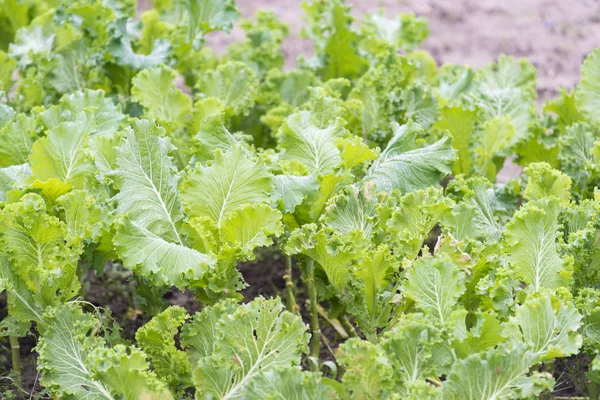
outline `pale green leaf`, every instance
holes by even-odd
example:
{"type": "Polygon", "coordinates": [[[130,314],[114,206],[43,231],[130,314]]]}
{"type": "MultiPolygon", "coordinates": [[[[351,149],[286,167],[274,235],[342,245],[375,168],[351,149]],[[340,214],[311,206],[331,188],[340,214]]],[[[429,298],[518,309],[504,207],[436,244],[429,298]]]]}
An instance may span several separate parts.
{"type": "Polygon", "coordinates": [[[586,117],[595,122],[600,121],[597,111],[600,106],[600,50],[597,49],[588,55],[583,64],[581,70],[581,79],[576,91],[575,96],[577,106],[586,117]]]}
{"type": "Polygon", "coordinates": [[[115,105],[111,98],[106,98],[105,93],[101,90],[86,90],[70,93],[62,96],[58,104],[49,108],[41,114],[41,119],[48,129],[54,128],[64,121],[75,121],[79,118],[79,114],[84,111],[88,119],[93,121],[93,124],[90,123],[90,135],[112,135],[118,130],[125,117],[122,113],[120,105],[115,105]]]}
{"type": "Polygon", "coordinates": [[[0,166],[4,167],[21,164],[28,162],[28,158],[37,133],[37,123],[34,117],[22,113],[16,115],[12,120],[0,128],[0,166]]]}
{"type": "Polygon", "coordinates": [[[219,99],[224,106],[227,115],[236,115],[247,113],[254,104],[256,93],[258,89],[258,79],[253,71],[243,63],[239,62],[229,62],[219,65],[216,69],[207,71],[198,78],[195,88],[202,97],[215,98],[219,99]]]}
{"type": "Polygon", "coordinates": [[[477,118],[477,113],[472,110],[466,109],[460,106],[448,106],[441,109],[441,118],[435,123],[434,127],[441,131],[447,131],[452,135],[453,141],[453,146],[457,151],[458,157],[453,169],[453,174],[468,174],[472,172],[473,168],[473,154],[472,147],[474,139],[474,124],[477,118]]]}
{"type": "Polygon", "coordinates": [[[160,379],[171,387],[176,387],[180,385],[184,387],[191,385],[190,377],[191,365],[187,356],[182,350],[177,349],[175,342],[175,337],[178,333],[180,328],[189,316],[182,307],[174,306],[169,308],[154,317],[137,331],[135,337],[138,344],[151,359],[155,370],[160,379]]]}
{"type": "Polygon", "coordinates": [[[187,213],[192,216],[201,217],[209,217],[219,228],[228,214],[243,205],[263,202],[269,198],[272,190],[272,176],[260,160],[256,161],[240,147],[236,146],[230,151],[223,153],[220,149],[216,150],[214,163],[209,166],[199,165],[189,171],[180,186],[181,197],[187,213]]]}
{"type": "Polygon", "coordinates": [[[197,282],[212,269],[216,261],[212,256],[201,253],[184,245],[169,241],[137,223],[127,218],[118,225],[113,241],[117,252],[122,260],[124,265],[138,274],[149,279],[156,285],[173,285],[183,289],[191,282],[197,282]]]}
{"type": "Polygon", "coordinates": [[[436,224],[449,214],[452,206],[452,202],[445,198],[441,189],[431,187],[425,190],[418,190],[407,194],[399,198],[390,217],[387,221],[386,226],[387,231],[393,235],[394,243],[397,247],[399,255],[403,255],[408,259],[412,259],[416,257],[427,237],[436,224]]]}
{"type": "Polygon", "coordinates": [[[126,215],[130,221],[144,228],[158,236],[162,236],[176,243],[182,243],[177,227],[179,223],[183,218],[183,212],[177,189],[177,178],[175,174],[175,169],[169,156],[169,152],[172,147],[168,140],[162,136],[165,131],[150,120],[132,120],[132,127],[126,131],[126,139],[117,149],[117,169],[112,172],[118,178],[119,186],[119,193],[114,197],[118,204],[116,210],[118,214],[126,215]]]}
{"type": "Polygon", "coordinates": [[[447,398],[470,400],[522,399],[524,398],[537,397],[541,392],[552,388],[553,381],[549,374],[527,375],[530,369],[538,360],[537,356],[523,345],[511,349],[506,346],[501,346],[483,353],[476,354],[455,363],[447,380],[444,384],[443,392],[447,398]]]}
{"type": "Polygon", "coordinates": [[[299,229],[293,232],[287,244],[285,249],[288,254],[303,254],[317,262],[325,272],[329,281],[335,290],[341,293],[347,290],[347,284],[351,278],[350,269],[357,255],[357,251],[356,246],[348,242],[348,240],[338,235],[327,229],[316,230],[316,225],[312,224],[305,224],[299,229]]]}
{"type": "Polygon", "coordinates": [[[173,81],[177,75],[175,71],[161,64],[160,66],[143,70],[132,80],[131,98],[142,105],[147,110],[146,115],[169,128],[174,129],[183,125],[186,116],[190,111],[192,104],[191,99],[174,85],[173,81]]]}
{"type": "Polygon", "coordinates": [[[195,38],[198,32],[207,33],[216,30],[230,31],[233,23],[239,15],[239,11],[237,8],[234,0],[186,0],[185,3],[189,13],[188,17],[189,21],[189,26],[188,39],[191,43],[195,38]]]}
{"type": "Polygon", "coordinates": [[[319,373],[309,372],[305,372],[296,367],[286,367],[286,368],[269,371],[256,377],[252,382],[249,388],[247,398],[250,400],[321,400],[334,399],[337,397],[332,393],[332,389],[321,381],[321,377],[319,373]]]}
{"type": "Polygon", "coordinates": [[[78,399],[87,400],[115,400],[108,386],[96,378],[88,359],[91,351],[103,342],[98,338],[86,335],[97,326],[97,321],[89,314],[84,314],[79,308],[66,306],[58,309],[51,320],[48,328],[41,338],[37,347],[41,377],[40,382],[54,393],[63,396],[72,396],[78,399]]]}
{"type": "Polygon", "coordinates": [[[476,323],[467,331],[465,316],[461,314],[461,320],[457,323],[461,326],[457,329],[464,330],[464,335],[460,335],[455,333],[456,337],[452,344],[453,349],[460,358],[465,358],[471,355],[483,352],[491,348],[504,341],[505,337],[502,335],[500,322],[493,314],[476,314],[476,323]]]}
{"type": "Polygon", "coordinates": [[[565,357],[577,353],[582,343],[582,337],[578,332],[582,317],[572,304],[559,302],[557,311],[553,308],[550,295],[534,299],[529,299],[521,306],[517,308],[513,321],[519,327],[514,333],[520,332],[520,336],[530,349],[542,359],[549,360],[559,357],[565,357]]]}
{"type": "Polygon", "coordinates": [[[273,177],[273,190],[272,201],[276,203],[284,211],[289,213],[294,212],[295,208],[302,203],[307,196],[317,191],[319,187],[319,184],[316,177],[312,176],[277,175],[273,177]]]}
{"type": "Polygon", "coordinates": [[[324,175],[331,172],[343,162],[340,151],[335,145],[335,139],[344,137],[348,134],[344,127],[342,118],[331,119],[323,124],[316,113],[306,110],[298,111],[287,118],[277,134],[279,148],[284,150],[283,159],[299,161],[311,174],[324,175]]]}
{"type": "Polygon", "coordinates": [[[372,343],[356,338],[351,338],[342,344],[337,353],[337,361],[346,369],[342,378],[342,383],[347,391],[352,395],[352,398],[369,399],[375,400],[376,399],[385,398],[393,388],[393,376],[394,370],[392,365],[386,357],[382,348],[372,343]]]}
{"type": "Polygon", "coordinates": [[[410,121],[406,125],[400,126],[395,123],[393,124],[394,136],[390,141],[378,160],[373,163],[366,178],[374,182],[378,191],[388,192],[397,189],[404,193],[422,189],[438,184],[451,170],[455,157],[455,152],[451,146],[450,139],[446,136],[431,145],[421,146],[416,143],[417,135],[422,133],[422,129],[410,121]]]}
{"type": "Polygon", "coordinates": [[[550,197],[554,197],[558,199],[562,205],[568,205],[571,195],[571,178],[560,171],[551,168],[550,164],[544,163],[532,163],[525,167],[523,179],[527,183],[523,195],[526,200],[538,200],[550,197]]]}
{"type": "Polygon", "coordinates": [[[94,121],[83,112],[78,115],[74,122],[66,121],[49,130],[46,137],[38,139],[31,148],[30,162],[33,175],[39,180],[46,181],[53,177],[80,189],[84,187],[86,179],[94,172],[94,166],[86,150],[88,137],[94,126],[94,121]]]}
{"type": "Polygon", "coordinates": [[[70,241],[79,241],[88,240],[91,242],[95,242],[99,240],[103,229],[108,225],[108,220],[105,209],[98,205],[95,198],[91,197],[88,193],[82,190],[74,190],[58,198],[57,202],[65,212],[65,221],[69,234],[70,241]]]}
{"type": "Polygon", "coordinates": [[[558,215],[560,211],[560,205],[557,199],[550,199],[546,198],[536,201],[531,201],[525,204],[514,216],[507,226],[504,234],[503,245],[509,262],[511,263],[515,278],[519,279],[528,284],[531,290],[537,292],[543,289],[554,289],[566,285],[569,280],[568,264],[559,256],[556,242],[559,232],[558,215]]]}
{"type": "Polygon", "coordinates": [[[241,399],[245,397],[253,381],[260,378],[262,374],[299,364],[301,353],[307,351],[308,335],[305,331],[305,326],[299,317],[285,310],[279,299],[266,300],[260,297],[251,302],[240,306],[232,313],[222,316],[216,326],[217,343],[213,354],[200,360],[193,376],[198,395],[203,396],[212,396],[222,399],[241,399]]]}
{"type": "Polygon", "coordinates": [[[239,257],[243,259],[254,259],[253,252],[256,247],[264,247],[269,246],[274,242],[269,236],[280,236],[283,232],[283,226],[281,220],[281,213],[277,210],[270,207],[269,205],[260,203],[252,205],[245,205],[230,213],[223,221],[220,230],[220,239],[228,247],[237,249],[239,257]]]}
{"type": "Polygon", "coordinates": [[[26,179],[31,176],[31,170],[29,164],[25,163],[20,165],[15,165],[4,168],[0,168],[0,202],[6,202],[8,199],[8,192],[14,189],[19,189],[23,188],[26,179]]]}
{"type": "Polygon", "coordinates": [[[375,200],[371,192],[371,188],[367,187],[362,189],[357,186],[353,185],[348,187],[344,193],[333,198],[323,217],[324,223],[344,235],[349,235],[356,232],[361,235],[366,239],[370,239],[376,224],[377,211],[375,205],[375,200]]]}
{"type": "Polygon", "coordinates": [[[405,273],[406,278],[403,285],[405,295],[415,301],[417,308],[429,314],[437,321],[443,324],[448,321],[454,307],[457,303],[458,299],[465,291],[464,278],[463,272],[453,263],[437,257],[426,257],[416,261],[405,273]]]}
{"type": "Polygon", "coordinates": [[[422,314],[409,314],[400,319],[393,329],[388,332],[383,339],[382,346],[388,355],[394,366],[396,376],[406,385],[415,383],[426,378],[441,375],[452,362],[452,356],[447,346],[444,342],[439,328],[426,319],[422,314]]]}

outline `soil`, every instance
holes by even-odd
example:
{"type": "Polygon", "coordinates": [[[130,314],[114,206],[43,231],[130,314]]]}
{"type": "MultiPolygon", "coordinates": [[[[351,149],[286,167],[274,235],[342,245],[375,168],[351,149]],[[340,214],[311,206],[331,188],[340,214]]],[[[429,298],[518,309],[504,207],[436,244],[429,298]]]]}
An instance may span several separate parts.
{"type": "MultiPolygon", "coordinates": [[[[592,0],[347,0],[353,7],[353,14],[359,18],[366,12],[376,12],[383,8],[387,17],[402,12],[412,12],[429,20],[430,35],[423,45],[439,63],[457,63],[480,67],[495,60],[501,53],[527,58],[538,68],[538,90],[541,101],[553,95],[561,88],[573,89],[578,82],[580,65],[587,54],[600,44],[600,2],[592,0]]],[[[132,300],[131,292],[137,289],[121,272],[104,278],[91,274],[86,299],[92,303],[109,308],[115,318],[123,327],[126,338],[133,338],[135,330],[149,319],[139,312],[141,305],[132,300]]],[[[312,54],[311,43],[300,38],[303,14],[300,0],[237,0],[243,16],[249,17],[260,8],[271,9],[290,26],[290,36],[283,45],[288,68],[294,66],[297,56],[312,54]]],[[[241,270],[249,286],[242,292],[246,301],[260,295],[267,297],[278,295],[286,297],[284,277],[285,269],[283,257],[276,255],[269,257],[258,257],[256,262],[242,265],[241,270]]],[[[33,334],[20,340],[23,365],[23,388],[27,391],[40,391],[35,365],[35,354],[31,352],[37,342],[33,334]]],[[[191,312],[199,311],[200,306],[189,293],[173,291],[162,296],[166,303],[181,305],[191,312]]],[[[208,44],[221,52],[228,43],[243,38],[243,33],[237,26],[229,36],[219,33],[208,36],[208,44]]],[[[2,394],[10,364],[10,353],[6,343],[0,342],[0,397],[2,394]]],[[[561,396],[580,394],[582,390],[577,385],[577,379],[567,379],[560,374],[561,396]]],[[[300,285],[296,294],[301,312],[307,321],[304,303],[306,298],[300,285]]],[[[335,348],[337,339],[330,327],[325,327],[324,334],[335,348]]],[[[6,310],[6,295],[0,295],[0,310],[6,310]]],[[[323,345],[321,360],[333,358],[323,345]]],[[[560,362],[566,365],[580,362],[572,358],[560,362]]],[[[510,165],[506,176],[514,176],[516,170],[510,165]]],[[[557,365],[562,372],[572,369],[557,365]]],[[[299,271],[294,269],[295,278],[299,277],[299,271]]],[[[141,9],[146,1],[140,0],[141,9]]]]}
{"type": "MultiPolygon", "coordinates": [[[[358,19],[366,12],[377,12],[383,9],[386,16],[391,17],[399,13],[410,12],[429,19],[430,35],[422,47],[430,52],[439,63],[457,63],[480,67],[497,59],[500,54],[506,54],[521,58],[527,58],[538,68],[538,89],[542,98],[550,97],[560,88],[573,88],[579,80],[580,66],[585,56],[600,44],[600,3],[596,0],[518,0],[514,1],[500,0],[347,0],[353,7],[353,13],[358,19]]],[[[257,9],[271,9],[290,26],[290,36],[283,46],[289,66],[293,66],[297,55],[312,53],[311,43],[300,38],[300,30],[303,23],[302,0],[236,0],[243,17],[251,17],[257,9]]],[[[243,39],[243,32],[238,27],[228,36],[217,33],[208,42],[215,47],[219,48],[234,40],[243,39]]]]}

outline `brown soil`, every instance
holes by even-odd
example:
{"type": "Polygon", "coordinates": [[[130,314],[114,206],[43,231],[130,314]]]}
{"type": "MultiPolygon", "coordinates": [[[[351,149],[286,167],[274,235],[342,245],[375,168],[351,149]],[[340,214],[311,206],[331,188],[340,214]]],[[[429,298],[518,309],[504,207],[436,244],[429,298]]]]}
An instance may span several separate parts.
{"type": "MultiPolygon", "coordinates": [[[[359,19],[365,12],[377,12],[381,9],[385,10],[385,15],[390,16],[400,13],[412,12],[429,20],[430,35],[422,47],[432,53],[438,63],[457,63],[479,67],[493,61],[501,54],[527,58],[538,68],[538,86],[541,96],[545,98],[555,93],[560,87],[573,88],[579,80],[580,65],[587,54],[600,44],[600,2],[593,0],[364,0],[347,0],[353,7],[353,14],[359,19]]],[[[311,54],[311,43],[300,38],[300,30],[303,23],[302,0],[236,0],[243,16],[250,17],[258,8],[274,10],[280,18],[290,26],[290,36],[283,46],[289,65],[293,65],[298,54],[311,54]]],[[[219,48],[234,40],[243,39],[243,32],[237,27],[230,36],[219,34],[209,39],[209,45],[219,48]]]]}

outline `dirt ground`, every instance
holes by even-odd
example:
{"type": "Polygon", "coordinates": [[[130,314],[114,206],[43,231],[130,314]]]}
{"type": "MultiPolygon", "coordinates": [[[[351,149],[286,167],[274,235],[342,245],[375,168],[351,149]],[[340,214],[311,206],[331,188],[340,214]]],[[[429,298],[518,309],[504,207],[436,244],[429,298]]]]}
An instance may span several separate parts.
{"type": "MultiPolygon", "coordinates": [[[[578,83],[581,62],[590,51],[600,45],[600,1],[596,0],[372,0],[347,0],[353,7],[353,12],[357,18],[366,12],[377,12],[382,8],[389,17],[399,13],[412,12],[429,20],[430,34],[423,47],[432,53],[438,63],[459,63],[479,67],[494,60],[502,53],[527,58],[538,68],[538,86],[541,97],[548,98],[560,87],[572,88],[578,83]]],[[[290,26],[291,35],[284,46],[289,65],[293,65],[298,54],[311,54],[311,43],[299,38],[304,15],[300,6],[302,0],[236,0],[244,17],[249,17],[257,10],[262,8],[274,10],[280,18],[290,26]]],[[[242,37],[240,29],[235,29],[229,38],[218,36],[208,42],[217,47],[242,37]]]]}

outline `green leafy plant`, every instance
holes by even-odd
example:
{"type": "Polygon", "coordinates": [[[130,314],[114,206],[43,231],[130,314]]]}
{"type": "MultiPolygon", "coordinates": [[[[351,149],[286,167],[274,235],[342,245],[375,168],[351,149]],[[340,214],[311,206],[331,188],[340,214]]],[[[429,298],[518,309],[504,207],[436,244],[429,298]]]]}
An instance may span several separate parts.
{"type": "Polygon", "coordinates": [[[535,69],[529,62],[505,56],[478,70],[458,65],[438,65],[428,53],[417,48],[428,32],[427,20],[407,14],[392,18],[376,13],[357,21],[342,0],[306,2],[303,36],[314,43],[314,57],[297,59],[297,67],[285,70],[282,44],[289,30],[272,12],[262,11],[238,24],[247,36],[218,55],[204,43],[209,32],[232,29],[240,13],[232,0],[161,0],[139,13],[134,1],[5,2],[0,8],[0,287],[7,299],[0,335],[9,344],[12,366],[10,397],[46,395],[63,399],[382,399],[522,399],[560,393],[560,385],[572,385],[581,395],[598,396],[600,335],[600,222],[598,122],[600,55],[597,49],[584,61],[579,87],[547,101],[538,114],[535,69]],[[91,277],[127,276],[133,293],[126,293],[138,322],[109,313],[110,305],[90,298],[91,277]],[[263,272],[275,258],[285,259],[285,291],[271,299],[249,298],[242,266],[263,272]],[[35,336],[40,388],[24,388],[21,344],[35,336]],[[565,384],[560,368],[565,359],[582,368],[565,384]],[[186,309],[165,300],[177,292],[196,305],[186,309]],[[507,178],[502,166],[516,162],[523,171],[507,178]]]}

